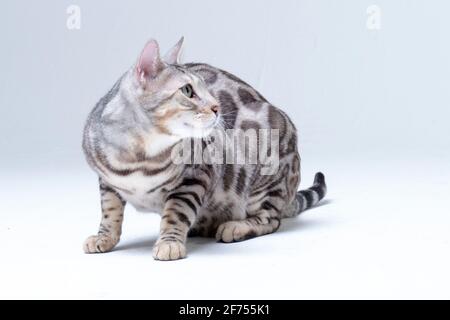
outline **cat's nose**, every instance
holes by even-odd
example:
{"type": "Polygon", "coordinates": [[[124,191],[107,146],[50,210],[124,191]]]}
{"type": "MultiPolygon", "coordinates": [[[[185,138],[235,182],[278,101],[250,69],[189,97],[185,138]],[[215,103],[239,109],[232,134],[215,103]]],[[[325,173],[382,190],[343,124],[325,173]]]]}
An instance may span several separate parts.
{"type": "Polygon", "coordinates": [[[217,115],[219,111],[219,107],[218,105],[214,105],[211,107],[211,111],[216,115],[217,115]]]}

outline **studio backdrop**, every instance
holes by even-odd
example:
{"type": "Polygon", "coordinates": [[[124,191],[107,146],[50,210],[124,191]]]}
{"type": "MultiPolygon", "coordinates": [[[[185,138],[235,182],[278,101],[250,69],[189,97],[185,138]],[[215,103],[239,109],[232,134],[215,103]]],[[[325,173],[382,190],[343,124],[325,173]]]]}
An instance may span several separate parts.
{"type": "Polygon", "coordinates": [[[0,192],[2,207],[0,211],[0,298],[288,298],[449,298],[450,184],[450,89],[449,2],[444,0],[378,0],[188,1],[106,1],[100,0],[42,1],[6,0],[0,11],[0,192]],[[158,236],[159,216],[136,213],[133,208],[127,208],[122,241],[113,252],[102,255],[84,255],[81,246],[86,236],[95,232],[100,216],[97,177],[88,167],[81,149],[82,130],[87,116],[97,102],[135,62],[148,39],[157,39],[163,52],[171,48],[182,35],[185,39],[182,62],[204,62],[226,70],[242,78],[289,115],[298,130],[303,189],[311,184],[315,171],[325,172],[328,184],[327,200],[322,205],[295,218],[284,221],[276,234],[230,245],[216,243],[213,239],[193,239],[188,246],[190,258],[166,264],[152,260],[151,249],[158,236]]]}

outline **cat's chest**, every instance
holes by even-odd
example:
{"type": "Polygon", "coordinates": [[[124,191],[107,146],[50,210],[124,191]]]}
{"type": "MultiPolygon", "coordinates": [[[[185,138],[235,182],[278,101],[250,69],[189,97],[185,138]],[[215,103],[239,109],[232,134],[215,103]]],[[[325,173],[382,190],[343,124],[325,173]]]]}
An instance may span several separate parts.
{"type": "Polygon", "coordinates": [[[154,176],[146,176],[139,172],[124,176],[113,176],[102,178],[115,189],[122,197],[128,203],[135,207],[137,211],[148,212],[161,213],[163,209],[165,193],[165,189],[162,187],[165,181],[167,181],[168,177],[164,175],[154,176]]]}

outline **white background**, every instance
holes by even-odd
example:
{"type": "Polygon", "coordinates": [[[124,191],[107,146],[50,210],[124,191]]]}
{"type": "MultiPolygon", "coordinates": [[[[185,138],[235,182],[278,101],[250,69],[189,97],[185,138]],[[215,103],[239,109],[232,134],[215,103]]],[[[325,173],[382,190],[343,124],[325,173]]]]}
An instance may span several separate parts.
{"type": "Polygon", "coordinates": [[[202,299],[399,298],[450,298],[450,182],[450,120],[449,2],[442,0],[248,1],[24,1],[3,1],[0,13],[0,198],[0,298],[91,298],[202,299]],[[85,163],[81,149],[81,133],[85,118],[96,102],[135,60],[149,37],[158,39],[163,51],[175,43],[181,35],[185,36],[184,61],[201,61],[226,69],[250,83],[273,103],[287,111],[299,129],[302,164],[302,187],[307,187],[318,169],[326,174],[330,194],[324,204],[294,219],[285,220],[278,233],[235,244],[219,244],[210,239],[192,238],[188,244],[188,259],[174,262],[157,262],[151,258],[151,248],[158,234],[159,217],[127,209],[122,240],[114,252],[100,255],[84,255],[80,246],[87,236],[96,232],[101,217],[96,178],[85,163]],[[66,9],[72,3],[81,7],[81,30],[68,30],[66,9]],[[366,26],[368,5],[381,7],[381,30],[369,30],[366,26]]]}

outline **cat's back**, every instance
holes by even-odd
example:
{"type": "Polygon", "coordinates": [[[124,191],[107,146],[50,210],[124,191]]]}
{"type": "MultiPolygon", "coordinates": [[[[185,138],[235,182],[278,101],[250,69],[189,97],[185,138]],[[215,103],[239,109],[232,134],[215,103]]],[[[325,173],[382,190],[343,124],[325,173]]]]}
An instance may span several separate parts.
{"type": "MultiPolygon", "coordinates": [[[[185,65],[188,70],[198,75],[203,79],[212,95],[219,100],[222,109],[221,113],[225,124],[226,129],[230,129],[240,127],[240,125],[236,122],[238,117],[247,119],[248,118],[260,123],[258,127],[262,124],[265,128],[264,123],[267,118],[267,109],[272,107],[264,97],[255,89],[247,83],[236,76],[224,70],[202,63],[190,63],[185,65]]],[[[244,123],[244,127],[250,125],[250,123],[244,123]]]]}
{"type": "Polygon", "coordinates": [[[221,113],[226,129],[278,129],[280,136],[280,146],[282,150],[289,147],[289,152],[297,152],[297,136],[296,127],[286,113],[273,105],[260,93],[250,85],[238,77],[226,71],[204,63],[189,63],[184,65],[188,70],[197,74],[203,79],[211,93],[220,103],[221,113]]]}
{"type": "Polygon", "coordinates": [[[236,93],[241,103],[245,105],[257,102],[263,103],[267,101],[259,92],[250,85],[235,75],[229,72],[205,63],[189,63],[184,65],[188,70],[201,76],[209,88],[214,91],[218,90],[233,91],[229,93],[236,93]]]}
{"type": "MultiPolygon", "coordinates": [[[[297,132],[294,124],[285,112],[273,105],[260,93],[250,85],[236,76],[226,71],[204,63],[190,63],[183,66],[190,71],[198,75],[203,79],[212,95],[216,97],[219,101],[225,129],[241,129],[245,131],[249,129],[254,129],[258,135],[262,132],[268,132],[260,129],[277,129],[279,136],[279,154],[280,166],[282,167],[284,163],[291,163],[293,158],[299,158],[297,144],[297,132]]],[[[251,171],[252,166],[246,166],[246,169],[251,171]]],[[[227,176],[238,176],[235,174],[227,176]]]]}

